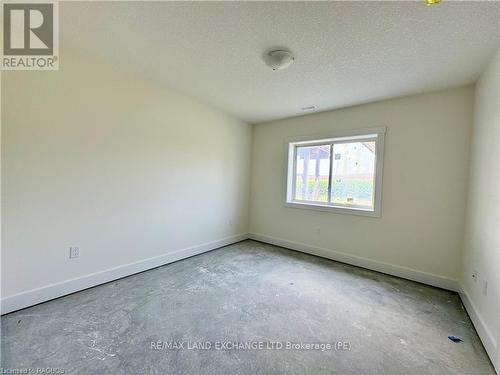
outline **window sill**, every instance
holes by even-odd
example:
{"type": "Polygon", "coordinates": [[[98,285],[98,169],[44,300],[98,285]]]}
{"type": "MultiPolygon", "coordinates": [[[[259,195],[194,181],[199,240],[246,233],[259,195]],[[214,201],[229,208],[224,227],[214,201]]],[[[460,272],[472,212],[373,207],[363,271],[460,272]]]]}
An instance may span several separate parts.
{"type": "Polygon", "coordinates": [[[362,216],[375,217],[379,217],[381,216],[379,211],[367,209],[351,207],[337,206],[322,204],[309,203],[295,202],[285,202],[283,206],[290,208],[315,210],[320,211],[326,211],[341,214],[346,214],[362,216]]]}

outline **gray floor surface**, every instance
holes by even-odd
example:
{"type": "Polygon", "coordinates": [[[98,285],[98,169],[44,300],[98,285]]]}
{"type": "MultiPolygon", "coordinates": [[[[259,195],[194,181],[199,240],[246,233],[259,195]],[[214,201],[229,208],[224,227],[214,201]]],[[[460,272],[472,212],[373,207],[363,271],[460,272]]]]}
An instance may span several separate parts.
{"type": "Polygon", "coordinates": [[[457,294],[406,280],[265,244],[248,240],[242,242],[6,315],[1,318],[1,352],[2,368],[60,368],[66,373],[89,374],[406,374],[494,374],[491,364],[457,294]],[[447,339],[449,335],[460,336],[464,342],[454,343],[447,339]]]}

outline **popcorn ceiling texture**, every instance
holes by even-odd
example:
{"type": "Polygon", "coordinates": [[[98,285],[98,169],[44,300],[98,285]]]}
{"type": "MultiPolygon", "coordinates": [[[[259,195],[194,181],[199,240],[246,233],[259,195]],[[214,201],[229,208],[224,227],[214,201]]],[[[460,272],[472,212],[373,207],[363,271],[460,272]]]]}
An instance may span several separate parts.
{"type": "Polygon", "coordinates": [[[203,3],[181,2],[91,2],[79,3],[65,2],[60,4],[61,64],[64,64],[65,46],[107,60],[157,83],[183,92],[249,122],[258,122],[304,114],[302,107],[316,105],[319,111],[354,105],[372,101],[458,86],[474,82],[500,44],[500,2],[445,2],[432,7],[426,7],[423,1],[403,2],[213,2],[203,3]],[[268,47],[288,47],[296,56],[295,64],[286,70],[273,72],[262,62],[262,54],[268,47]]]}

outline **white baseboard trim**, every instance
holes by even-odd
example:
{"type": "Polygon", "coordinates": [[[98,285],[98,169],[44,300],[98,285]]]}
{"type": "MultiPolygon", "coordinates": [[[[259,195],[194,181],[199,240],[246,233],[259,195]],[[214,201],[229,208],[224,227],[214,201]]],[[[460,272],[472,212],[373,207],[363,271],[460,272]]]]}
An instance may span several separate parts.
{"type": "Polygon", "coordinates": [[[175,251],[158,256],[112,268],[87,275],[45,286],[7,297],[1,299],[0,310],[2,315],[11,312],[85,289],[105,283],[140,272],[154,268],[212,250],[244,240],[248,238],[248,233],[242,233],[237,235],[175,251]]]}
{"type": "Polygon", "coordinates": [[[457,280],[452,279],[429,273],[405,267],[378,261],[367,258],[356,256],[341,252],[297,242],[257,233],[249,233],[249,238],[259,241],[282,247],[318,256],[337,261],[361,267],[425,284],[453,291],[458,292],[459,288],[457,280]]]}
{"type": "Polygon", "coordinates": [[[498,356],[498,343],[494,335],[487,326],[484,321],[484,320],[464,287],[461,284],[459,294],[462,301],[468,314],[471,319],[476,330],[490,359],[498,374],[500,374],[500,359],[498,356]]]}

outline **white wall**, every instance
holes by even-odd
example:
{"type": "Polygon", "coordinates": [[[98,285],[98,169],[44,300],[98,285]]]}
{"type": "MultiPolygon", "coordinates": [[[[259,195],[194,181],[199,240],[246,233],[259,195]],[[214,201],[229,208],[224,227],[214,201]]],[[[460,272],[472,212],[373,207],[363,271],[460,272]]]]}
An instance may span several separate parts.
{"type": "Polygon", "coordinates": [[[469,86],[457,89],[385,101],[322,113],[261,124],[254,126],[250,232],[254,238],[325,256],[456,290],[460,272],[467,184],[467,171],[473,98],[473,88],[469,86]],[[374,218],[284,207],[283,202],[283,186],[286,159],[285,142],[288,137],[319,134],[337,130],[370,128],[387,125],[383,180],[382,218],[374,218]]]}
{"type": "MultiPolygon", "coordinates": [[[[60,71],[44,72],[2,72],[2,206],[2,297],[5,308],[19,307],[15,300],[27,303],[41,293],[44,299],[54,297],[55,292],[69,292],[88,285],[84,282],[75,282],[66,288],[64,281],[200,245],[202,250],[236,240],[247,232],[251,141],[251,126],[188,98],[141,80],[96,60],[84,59],[68,50],[61,50],[60,71]],[[69,246],[81,246],[81,258],[73,260],[68,259],[69,246]],[[30,294],[30,290],[47,286],[57,289],[52,294],[37,290],[30,294]]],[[[138,271],[141,267],[136,264],[123,271],[138,271]]],[[[114,269],[110,275],[123,276],[123,272],[114,269]]],[[[162,260],[157,258],[147,264],[152,266],[162,260]]],[[[104,282],[107,277],[93,275],[104,282]]],[[[193,250],[179,254],[191,255],[193,250]]]]}
{"type": "Polygon", "coordinates": [[[496,364],[496,368],[500,371],[500,356],[498,344],[500,336],[500,50],[481,76],[476,85],[470,169],[470,183],[465,236],[464,265],[461,281],[466,300],[471,306],[467,306],[485,346],[492,359],[496,364]],[[484,282],[488,283],[486,296],[484,292],[484,282]],[[472,274],[477,271],[476,281],[472,278],[472,274]]]}

